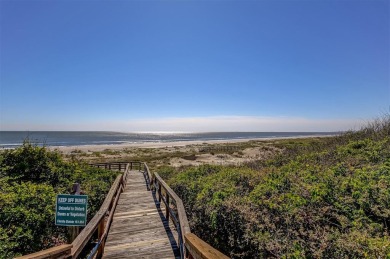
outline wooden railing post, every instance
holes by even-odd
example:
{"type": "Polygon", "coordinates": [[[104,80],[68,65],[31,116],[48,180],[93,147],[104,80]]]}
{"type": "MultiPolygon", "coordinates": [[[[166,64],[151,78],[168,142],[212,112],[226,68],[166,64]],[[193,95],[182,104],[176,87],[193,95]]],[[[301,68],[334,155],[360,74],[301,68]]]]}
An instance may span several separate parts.
{"type": "Polygon", "coordinates": [[[167,191],[166,192],[166,218],[168,222],[169,220],[169,195],[167,191]]]}
{"type": "MultiPolygon", "coordinates": [[[[79,234],[80,230],[80,227],[76,226],[72,226],[68,228],[69,235],[69,239],[72,243],[74,241],[79,234]]],[[[71,195],[80,195],[81,191],[81,185],[78,183],[74,183],[72,187],[71,195]]]]}
{"type": "Polygon", "coordinates": [[[162,196],[161,193],[161,185],[162,184],[158,183],[158,190],[159,202],[161,203],[162,196]]]}
{"type": "MultiPolygon", "coordinates": [[[[105,230],[105,217],[103,217],[100,221],[100,222],[98,226],[98,240],[102,240],[103,235],[105,230]]],[[[101,244],[98,249],[97,256],[97,258],[101,258],[101,257],[103,254],[104,244],[101,244]]]]}

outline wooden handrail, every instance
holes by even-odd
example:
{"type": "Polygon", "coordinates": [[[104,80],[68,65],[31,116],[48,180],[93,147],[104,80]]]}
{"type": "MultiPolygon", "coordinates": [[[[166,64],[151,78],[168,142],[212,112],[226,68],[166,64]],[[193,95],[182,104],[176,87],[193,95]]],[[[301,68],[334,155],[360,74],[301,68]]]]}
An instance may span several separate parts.
{"type": "Polygon", "coordinates": [[[124,172],[122,181],[124,186],[125,185],[126,185],[127,178],[129,174],[130,167],[131,167],[129,162],[126,166],[125,172],[124,172]]]}
{"type": "Polygon", "coordinates": [[[114,182],[102,205],[99,210],[87,225],[76,238],[72,243],[73,247],[72,248],[72,258],[77,258],[91,237],[98,227],[101,221],[105,219],[106,214],[110,207],[114,197],[118,190],[122,181],[122,175],[119,175],[114,182]]]}
{"type": "Polygon", "coordinates": [[[153,177],[149,169],[149,168],[146,163],[143,163],[144,169],[145,173],[146,171],[146,176],[148,179],[148,185],[150,186],[148,186],[151,191],[153,188],[153,177]]]}
{"type": "Polygon", "coordinates": [[[134,161],[130,162],[120,162],[102,163],[92,163],[88,165],[92,166],[109,170],[115,170],[122,171],[122,169],[125,169],[126,165],[129,164],[130,164],[130,170],[134,169],[136,167],[141,170],[142,166],[143,163],[139,161],[134,161]]]}
{"type": "Polygon", "coordinates": [[[165,182],[158,174],[159,173],[154,173],[154,177],[155,181],[156,181],[161,184],[161,185],[169,196],[175,201],[178,214],[178,216],[182,233],[183,238],[186,233],[190,233],[190,229],[184,206],[182,201],[177,195],[165,182]]]}
{"type": "Polygon", "coordinates": [[[187,233],[185,236],[185,245],[189,253],[192,257],[194,259],[227,259],[230,258],[220,252],[198,237],[195,234],[191,233],[187,233]]]}
{"type": "Polygon", "coordinates": [[[72,245],[68,244],[64,244],[59,246],[54,247],[41,251],[23,256],[19,257],[16,258],[18,259],[32,259],[53,258],[66,258],[70,257],[72,245]]]}
{"type": "Polygon", "coordinates": [[[170,204],[172,201],[176,204],[177,218],[172,217],[172,220],[178,225],[177,229],[179,236],[179,243],[181,258],[206,259],[215,259],[220,258],[224,259],[228,257],[199,238],[195,235],[191,233],[189,224],[184,205],[182,201],[177,195],[159,175],[157,172],[151,173],[145,162],[144,164],[144,169],[149,179],[150,189],[155,188],[159,196],[158,198],[160,202],[163,201],[166,207],[166,212],[165,217],[169,220],[169,215],[175,214],[171,211],[170,204]],[[162,188],[165,192],[165,197],[163,197],[162,188]]]}
{"type": "Polygon", "coordinates": [[[152,177],[153,179],[152,181],[156,187],[159,195],[159,201],[164,201],[166,208],[166,218],[168,219],[170,214],[174,215],[170,208],[170,200],[173,201],[176,205],[177,214],[176,217],[172,217],[177,229],[178,233],[179,240],[178,240],[180,250],[181,258],[185,258],[185,238],[184,238],[187,233],[190,233],[190,229],[184,206],[181,199],[177,195],[165,182],[158,174],[159,173],[154,172],[152,177]],[[162,195],[162,188],[165,192],[165,199],[162,195]]]}

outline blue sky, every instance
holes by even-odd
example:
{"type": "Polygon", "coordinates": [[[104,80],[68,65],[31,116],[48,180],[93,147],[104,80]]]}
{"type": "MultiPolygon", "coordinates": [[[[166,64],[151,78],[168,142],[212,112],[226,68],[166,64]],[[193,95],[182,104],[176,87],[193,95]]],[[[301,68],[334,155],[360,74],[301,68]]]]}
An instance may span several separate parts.
{"type": "Polygon", "coordinates": [[[326,131],[350,129],[390,111],[390,1],[317,0],[253,1],[14,1],[1,0],[0,8],[0,130],[106,130],[129,131],[326,131]]]}

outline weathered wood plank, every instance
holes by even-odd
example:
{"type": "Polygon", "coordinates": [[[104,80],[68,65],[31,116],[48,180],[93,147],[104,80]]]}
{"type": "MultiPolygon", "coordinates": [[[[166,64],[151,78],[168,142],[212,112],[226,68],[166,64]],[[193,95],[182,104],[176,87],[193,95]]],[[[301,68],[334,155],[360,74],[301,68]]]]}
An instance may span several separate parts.
{"type": "Polygon", "coordinates": [[[156,210],[153,208],[151,209],[147,209],[143,210],[133,211],[117,212],[115,213],[114,217],[116,217],[128,215],[137,215],[142,213],[146,213],[153,212],[156,210]]]}
{"type": "Polygon", "coordinates": [[[120,196],[106,241],[104,251],[103,258],[177,258],[179,255],[178,242],[178,236],[173,224],[165,219],[163,211],[166,207],[160,207],[159,203],[148,189],[145,178],[142,172],[136,172],[132,171],[128,177],[124,191],[120,196]]]}

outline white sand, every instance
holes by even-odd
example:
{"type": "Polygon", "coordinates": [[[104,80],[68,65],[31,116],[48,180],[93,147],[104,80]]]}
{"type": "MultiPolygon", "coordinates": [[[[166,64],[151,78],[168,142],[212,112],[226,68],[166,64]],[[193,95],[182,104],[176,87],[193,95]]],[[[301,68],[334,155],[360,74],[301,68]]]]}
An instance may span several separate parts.
{"type": "Polygon", "coordinates": [[[247,142],[253,140],[259,141],[268,139],[236,139],[234,140],[218,140],[196,141],[184,141],[162,142],[150,142],[130,143],[114,144],[92,145],[68,146],[51,146],[47,148],[51,150],[56,149],[64,153],[70,153],[71,151],[78,150],[86,152],[88,151],[97,152],[105,150],[122,150],[128,148],[153,148],[176,147],[182,147],[190,145],[215,144],[247,142]]]}
{"type": "Polygon", "coordinates": [[[218,140],[191,141],[184,141],[162,142],[154,142],[132,143],[113,144],[93,145],[65,146],[51,146],[47,149],[54,150],[58,150],[65,154],[70,153],[75,150],[79,150],[83,152],[98,152],[106,150],[122,150],[128,148],[154,148],[177,147],[183,147],[191,145],[214,144],[222,144],[241,143],[251,141],[265,141],[281,139],[293,139],[304,138],[323,137],[327,137],[330,135],[319,135],[315,136],[290,137],[270,138],[244,139],[218,140]]]}

